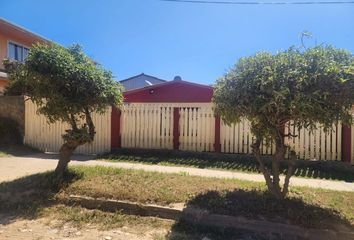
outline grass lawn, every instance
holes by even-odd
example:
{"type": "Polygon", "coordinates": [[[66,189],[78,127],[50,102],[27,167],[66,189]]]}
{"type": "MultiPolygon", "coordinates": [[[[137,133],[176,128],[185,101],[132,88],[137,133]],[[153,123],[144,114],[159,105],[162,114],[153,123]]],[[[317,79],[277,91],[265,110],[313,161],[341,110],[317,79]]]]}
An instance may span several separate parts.
{"type": "MultiPolygon", "coordinates": [[[[255,173],[260,173],[257,162],[252,155],[240,154],[227,154],[205,153],[163,150],[122,149],[120,149],[113,153],[100,156],[100,159],[107,161],[135,162],[139,163],[172,166],[181,166],[202,168],[228,170],[229,171],[237,171],[255,173]]],[[[347,181],[348,182],[354,182],[354,168],[351,164],[335,161],[319,161],[299,160],[297,163],[297,169],[295,173],[296,177],[312,178],[347,181]]],[[[264,156],[267,165],[270,166],[270,156],[264,156]]],[[[286,173],[287,166],[284,164],[281,168],[282,174],[286,173]]]]}
{"type": "MultiPolygon", "coordinates": [[[[53,185],[53,172],[39,174],[0,184],[0,211],[5,211],[10,209],[19,210],[24,213],[36,214],[44,209],[57,204],[57,199],[67,194],[79,194],[94,197],[99,197],[145,203],[152,203],[164,205],[183,202],[190,206],[196,206],[217,213],[235,215],[241,215],[256,218],[264,217],[274,221],[287,222],[309,227],[332,227],[333,223],[354,226],[354,192],[342,192],[304,188],[291,188],[289,198],[281,202],[276,200],[265,192],[265,187],[262,183],[258,183],[227,179],[218,179],[189,176],[183,173],[179,174],[168,174],[102,167],[85,167],[81,166],[71,168],[62,185],[58,187],[53,185]]],[[[72,221],[81,221],[86,218],[78,216],[78,220],[71,216],[72,221]]]]}
{"type": "Polygon", "coordinates": [[[5,152],[0,150],[0,157],[5,157],[10,156],[5,152]]]}
{"type": "Polygon", "coordinates": [[[68,221],[74,223],[77,227],[81,227],[89,224],[93,224],[102,230],[122,227],[128,225],[132,225],[140,227],[138,228],[143,228],[147,226],[155,228],[164,226],[165,227],[170,227],[174,221],[162,219],[154,217],[143,217],[132,215],[128,215],[117,212],[115,213],[105,212],[98,210],[90,210],[77,206],[68,206],[59,204],[54,206],[43,209],[40,214],[43,216],[50,216],[51,218],[60,220],[66,222],[68,221]]]}

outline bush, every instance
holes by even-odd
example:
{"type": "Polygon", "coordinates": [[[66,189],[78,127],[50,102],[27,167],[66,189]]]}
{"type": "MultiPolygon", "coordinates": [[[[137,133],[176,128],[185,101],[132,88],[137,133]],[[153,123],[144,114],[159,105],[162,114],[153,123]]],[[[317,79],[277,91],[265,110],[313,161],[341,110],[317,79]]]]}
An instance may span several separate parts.
{"type": "Polygon", "coordinates": [[[17,123],[17,122],[12,119],[8,118],[0,118],[0,145],[4,145],[21,144],[21,135],[19,131],[19,127],[17,123]]]}

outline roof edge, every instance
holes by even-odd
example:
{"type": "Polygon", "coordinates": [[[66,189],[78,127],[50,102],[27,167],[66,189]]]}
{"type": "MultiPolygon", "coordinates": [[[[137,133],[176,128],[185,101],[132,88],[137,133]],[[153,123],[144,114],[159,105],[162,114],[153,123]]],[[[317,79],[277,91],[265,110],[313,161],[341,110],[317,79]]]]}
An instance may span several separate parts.
{"type": "Polygon", "coordinates": [[[144,76],[142,75],[146,76],[157,79],[157,80],[165,82],[169,82],[167,80],[161,79],[154,76],[143,73],[137,75],[121,80],[118,81],[120,82],[124,82],[131,79],[135,78],[139,76],[144,76]]]}
{"type": "Polygon", "coordinates": [[[182,83],[194,86],[201,87],[208,89],[214,89],[214,88],[210,86],[197,83],[187,81],[183,80],[175,80],[171,81],[167,81],[163,83],[156,84],[149,86],[147,86],[140,88],[129,90],[123,93],[125,94],[129,94],[133,93],[150,89],[155,88],[156,88],[167,85],[178,83],[182,83]]]}
{"type": "Polygon", "coordinates": [[[43,35],[38,34],[27,29],[8,20],[1,17],[0,16],[0,21],[4,22],[6,24],[11,26],[12,27],[16,28],[18,30],[34,36],[43,40],[47,42],[55,42],[47,38],[42,36],[43,35]]]}

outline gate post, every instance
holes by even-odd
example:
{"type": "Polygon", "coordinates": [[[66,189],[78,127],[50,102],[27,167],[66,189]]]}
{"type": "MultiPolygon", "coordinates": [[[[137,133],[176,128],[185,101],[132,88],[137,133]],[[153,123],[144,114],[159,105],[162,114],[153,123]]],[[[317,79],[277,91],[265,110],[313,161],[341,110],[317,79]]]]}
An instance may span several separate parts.
{"type": "Polygon", "coordinates": [[[111,150],[117,148],[121,148],[121,139],[120,126],[121,112],[116,106],[112,106],[111,117],[111,150]]]}
{"type": "Polygon", "coordinates": [[[342,161],[347,162],[351,162],[352,156],[351,157],[352,152],[352,148],[351,150],[352,145],[351,141],[352,139],[351,132],[351,126],[349,125],[342,125],[342,161]]]}
{"type": "Polygon", "coordinates": [[[220,127],[221,129],[220,123],[221,125],[220,115],[216,115],[215,118],[215,137],[214,148],[215,152],[221,152],[221,148],[220,135],[220,127]]]}
{"type": "Polygon", "coordinates": [[[179,137],[180,133],[179,128],[179,121],[180,117],[179,113],[179,109],[178,107],[174,107],[173,110],[173,148],[174,150],[178,150],[179,148],[179,137]]]}

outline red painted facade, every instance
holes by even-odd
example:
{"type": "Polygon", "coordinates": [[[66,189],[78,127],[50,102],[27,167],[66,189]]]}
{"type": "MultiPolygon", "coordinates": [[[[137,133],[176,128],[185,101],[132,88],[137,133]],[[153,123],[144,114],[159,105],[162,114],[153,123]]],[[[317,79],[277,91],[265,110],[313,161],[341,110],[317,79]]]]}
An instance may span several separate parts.
{"type": "Polygon", "coordinates": [[[342,128],[342,161],[346,162],[350,162],[351,160],[351,151],[352,153],[351,145],[352,147],[351,138],[352,140],[351,133],[351,126],[347,126],[343,125],[342,128]]]}
{"type": "Polygon", "coordinates": [[[221,152],[221,148],[220,133],[221,124],[221,120],[219,115],[216,115],[215,118],[215,141],[214,146],[215,152],[221,152]]]}
{"type": "Polygon", "coordinates": [[[179,135],[180,137],[179,120],[180,117],[179,112],[179,108],[175,108],[177,107],[173,108],[173,148],[174,150],[178,150],[179,148],[179,135]]]}
{"type": "Polygon", "coordinates": [[[121,132],[120,127],[121,111],[114,106],[112,106],[111,119],[111,149],[120,148],[121,146],[121,132]]]}
{"type": "Polygon", "coordinates": [[[124,94],[125,102],[137,103],[141,102],[154,103],[158,102],[175,103],[193,103],[191,102],[207,103],[211,102],[213,94],[213,88],[209,86],[197,84],[180,80],[176,80],[168,82],[159,84],[135,90],[125,92],[124,94]]]}

